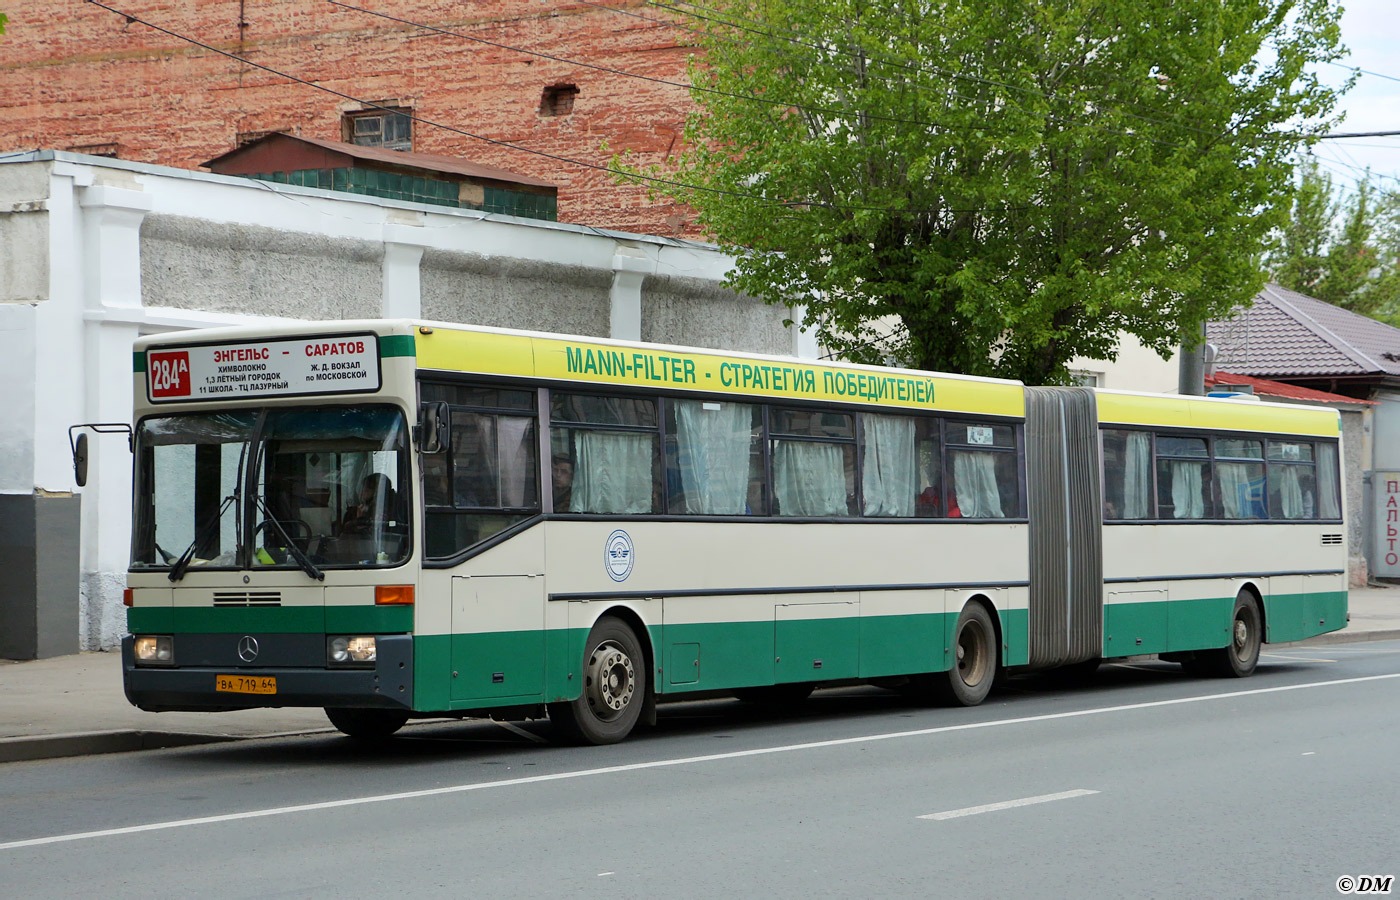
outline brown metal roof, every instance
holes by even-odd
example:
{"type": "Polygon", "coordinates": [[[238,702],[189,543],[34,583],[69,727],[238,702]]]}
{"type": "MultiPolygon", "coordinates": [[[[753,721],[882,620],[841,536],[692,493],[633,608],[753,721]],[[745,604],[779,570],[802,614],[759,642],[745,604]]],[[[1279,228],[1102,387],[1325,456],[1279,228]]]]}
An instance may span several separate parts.
{"type": "Polygon", "coordinates": [[[1331,377],[1374,375],[1400,377],[1400,329],[1271,283],[1256,296],[1252,307],[1239,311],[1231,319],[1207,324],[1207,340],[1218,348],[1217,365],[1230,371],[1266,378],[1331,377]]]}
{"type": "Polygon", "coordinates": [[[277,132],[203,163],[205,167],[219,172],[237,157],[265,142],[279,140],[290,140],[353,158],[396,167],[415,168],[473,178],[550,188],[557,187],[553,183],[506,170],[474,163],[458,158],[377,148],[336,141],[330,141],[277,132]]]}

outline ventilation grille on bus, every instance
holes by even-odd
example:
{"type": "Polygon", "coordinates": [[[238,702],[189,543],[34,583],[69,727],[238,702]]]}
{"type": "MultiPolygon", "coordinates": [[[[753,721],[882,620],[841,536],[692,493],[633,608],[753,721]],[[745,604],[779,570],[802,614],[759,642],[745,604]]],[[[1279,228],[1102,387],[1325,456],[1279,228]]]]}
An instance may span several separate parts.
{"type": "Polygon", "coordinates": [[[1343,543],[1343,535],[1338,533],[1333,534],[1321,534],[1321,545],[1339,545],[1343,543]]]}
{"type": "Polygon", "coordinates": [[[213,593],[214,607],[279,607],[281,602],[281,594],[277,591],[225,591],[213,593]]]}

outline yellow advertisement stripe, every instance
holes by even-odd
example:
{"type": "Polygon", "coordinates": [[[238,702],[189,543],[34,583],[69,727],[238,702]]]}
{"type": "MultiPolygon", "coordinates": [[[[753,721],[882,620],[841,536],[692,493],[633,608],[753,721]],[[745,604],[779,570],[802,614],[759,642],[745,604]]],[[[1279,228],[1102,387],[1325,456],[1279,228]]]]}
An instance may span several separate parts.
{"type": "Polygon", "coordinates": [[[1099,392],[1097,396],[1099,422],[1107,424],[1126,424],[1236,431],[1278,433],[1333,437],[1339,434],[1339,418],[1336,411],[1324,408],[1294,407],[1257,404],[1245,401],[1168,396],[1158,397],[1099,392]]]}
{"type": "Polygon", "coordinates": [[[757,359],[651,347],[603,344],[495,333],[439,329],[417,336],[417,358],[420,368],[669,390],[685,390],[786,399],[857,403],[884,407],[961,411],[1021,418],[1024,414],[1023,388],[1014,383],[940,377],[912,370],[890,369],[871,370],[779,359],[757,359]]]}

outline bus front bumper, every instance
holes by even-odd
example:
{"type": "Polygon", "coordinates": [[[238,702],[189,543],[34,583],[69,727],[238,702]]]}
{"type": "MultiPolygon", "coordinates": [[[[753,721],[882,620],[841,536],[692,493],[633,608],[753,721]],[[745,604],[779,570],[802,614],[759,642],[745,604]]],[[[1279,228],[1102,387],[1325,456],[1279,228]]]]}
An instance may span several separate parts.
{"type": "MultiPolygon", "coordinates": [[[[133,634],[122,639],[123,684],[128,701],[146,711],[225,711],[255,708],[301,707],[373,708],[411,711],[413,707],[413,641],[410,635],[377,635],[377,658],[373,668],[337,668],[281,665],[255,666],[214,662],[201,653],[196,665],[180,665],[183,646],[229,643],[229,635],[176,635],[176,664],[172,666],[136,665],[133,634]],[[218,689],[222,675],[224,683],[245,686],[255,683],[260,690],[272,689],[276,692],[258,693],[218,689]]],[[[263,641],[278,635],[264,635],[263,641]]]]}

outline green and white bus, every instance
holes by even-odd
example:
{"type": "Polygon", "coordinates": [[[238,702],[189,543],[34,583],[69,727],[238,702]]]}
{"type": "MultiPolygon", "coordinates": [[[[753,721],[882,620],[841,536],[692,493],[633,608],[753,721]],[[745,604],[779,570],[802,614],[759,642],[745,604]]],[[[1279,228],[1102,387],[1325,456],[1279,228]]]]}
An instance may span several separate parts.
{"type": "Polygon", "coordinates": [[[325,707],[332,724],[352,736],[388,736],[412,717],[545,715],[573,740],[612,743],[655,716],[656,702],[722,694],[769,701],[799,700],[816,687],[869,681],[976,705],[1002,670],[1096,666],[1100,660],[1155,653],[1207,674],[1250,675],[1264,641],[1292,641],[1345,626],[1347,605],[1338,415],[1331,409],[1062,388],[933,373],[424,322],[315,322],[281,329],[232,328],[141,338],[135,348],[135,507],[123,667],[127,697],[146,710],[218,710],[286,706],[325,707]]]}

